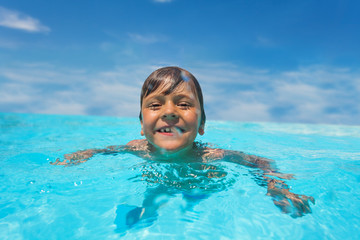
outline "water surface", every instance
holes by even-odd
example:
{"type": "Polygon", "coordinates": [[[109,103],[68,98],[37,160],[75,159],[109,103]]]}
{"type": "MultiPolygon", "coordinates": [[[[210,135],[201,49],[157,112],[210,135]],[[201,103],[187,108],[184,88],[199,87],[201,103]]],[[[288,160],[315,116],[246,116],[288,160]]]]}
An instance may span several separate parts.
{"type": "Polygon", "coordinates": [[[316,204],[312,206],[312,213],[299,218],[293,218],[281,212],[266,194],[266,188],[259,186],[248,168],[233,163],[221,162],[208,163],[160,162],[145,160],[128,153],[115,155],[97,155],[85,163],[71,167],[55,166],[48,164],[63,155],[82,149],[99,148],[116,144],[122,145],[133,139],[140,138],[140,126],[137,118],[65,116],[2,113],[0,119],[0,239],[190,239],[286,239],[360,239],[360,127],[356,126],[257,123],[207,121],[205,135],[197,139],[203,142],[209,142],[225,149],[239,150],[275,160],[280,172],[296,174],[296,179],[286,181],[293,192],[315,197],[316,204]],[[137,221],[140,214],[145,220],[137,221]],[[144,207],[148,210],[141,213],[144,207]]]}

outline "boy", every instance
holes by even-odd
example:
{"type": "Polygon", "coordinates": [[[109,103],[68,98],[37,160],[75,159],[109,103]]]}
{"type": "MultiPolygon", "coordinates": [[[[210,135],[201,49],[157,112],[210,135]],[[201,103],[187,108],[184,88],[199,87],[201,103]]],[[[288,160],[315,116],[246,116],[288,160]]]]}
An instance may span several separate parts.
{"type": "MultiPolygon", "coordinates": [[[[65,160],[61,163],[58,158],[54,165],[58,165],[77,164],[85,161],[97,153],[108,154],[124,152],[131,152],[144,158],[159,159],[181,159],[182,161],[197,162],[209,162],[222,159],[221,160],[233,162],[252,168],[260,169],[262,173],[255,173],[261,180],[260,185],[267,185],[267,195],[271,196],[274,202],[283,212],[291,214],[292,217],[299,217],[311,212],[308,200],[314,203],[314,198],[302,195],[298,195],[290,192],[288,187],[285,182],[278,179],[290,179],[293,175],[279,173],[273,165],[273,161],[252,155],[248,155],[242,152],[210,148],[205,145],[194,142],[197,134],[203,135],[206,118],[204,109],[202,92],[199,84],[195,77],[186,70],[176,67],[164,67],[153,72],[145,81],[142,88],[140,100],[141,111],[139,116],[141,125],[141,135],[144,135],[146,139],[136,140],[132,140],[125,146],[110,146],[105,149],[92,149],[65,155],[65,160]],[[278,178],[272,178],[269,176],[275,176],[278,178]]],[[[222,177],[220,176],[210,176],[208,177],[222,177]]]]}

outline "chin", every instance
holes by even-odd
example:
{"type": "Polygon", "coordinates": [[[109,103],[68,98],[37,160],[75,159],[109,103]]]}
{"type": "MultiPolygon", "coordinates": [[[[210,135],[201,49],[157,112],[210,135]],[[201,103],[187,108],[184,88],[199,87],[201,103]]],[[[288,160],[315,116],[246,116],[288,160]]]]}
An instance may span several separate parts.
{"type": "Polygon", "coordinates": [[[164,151],[174,153],[182,150],[184,148],[178,147],[160,147],[160,149],[162,149],[164,151]]]}
{"type": "Polygon", "coordinates": [[[160,152],[164,153],[173,154],[181,152],[184,150],[188,149],[188,147],[186,146],[159,146],[159,148],[160,152]]]}

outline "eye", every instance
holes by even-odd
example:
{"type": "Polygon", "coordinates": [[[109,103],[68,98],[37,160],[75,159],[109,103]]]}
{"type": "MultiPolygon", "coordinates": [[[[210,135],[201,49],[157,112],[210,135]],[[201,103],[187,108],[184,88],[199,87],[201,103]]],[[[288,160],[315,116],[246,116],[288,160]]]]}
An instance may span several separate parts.
{"type": "Polygon", "coordinates": [[[159,103],[152,103],[148,105],[148,108],[152,110],[159,110],[161,106],[161,104],[159,103]]]}
{"type": "Polygon", "coordinates": [[[191,104],[186,102],[181,102],[177,104],[181,109],[189,109],[191,106],[191,104]]]}

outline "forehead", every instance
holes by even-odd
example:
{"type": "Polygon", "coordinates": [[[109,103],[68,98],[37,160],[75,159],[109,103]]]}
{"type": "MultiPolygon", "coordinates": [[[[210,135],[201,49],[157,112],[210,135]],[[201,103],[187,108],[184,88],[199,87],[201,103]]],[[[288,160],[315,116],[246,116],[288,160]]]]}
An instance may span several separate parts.
{"type": "Polygon", "coordinates": [[[186,95],[195,99],[197,99],[197,94],[196,89],[194,85],[191,81],[183,82],[179,84],[178,84],[174,89],[172,85],[173,85],[171,81],[163,81],[158,87],[155,91],[153,91],[147,96],[144,98],[153,97],[159,95],[168,95],[172,94],[179,95],[186,95]]]}

